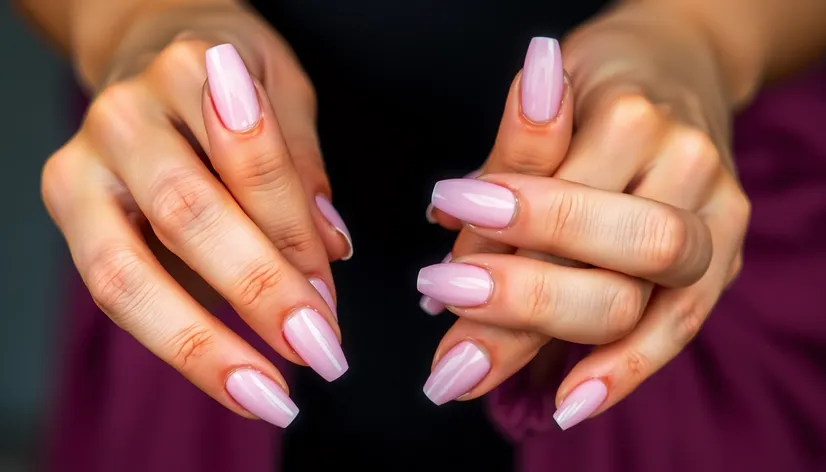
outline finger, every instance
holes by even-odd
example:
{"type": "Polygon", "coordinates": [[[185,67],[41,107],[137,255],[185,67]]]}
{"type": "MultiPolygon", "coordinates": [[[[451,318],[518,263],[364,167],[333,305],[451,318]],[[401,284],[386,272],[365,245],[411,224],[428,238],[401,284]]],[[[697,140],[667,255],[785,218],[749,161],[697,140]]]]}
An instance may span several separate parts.
{"type": "Polygon", "coordinates": [[[106,175],[106,170],[74,167],[65,164],[67,151],[62,151],[47,164],[43,176],[44,199],[67,240],[73,259],[98,306],[114,321],[160,358],[184,375],[187,379],[229,409],[243,416],[256,416],[280,427],[287,427],[299,412],[290,399],[285,381],[269,361],[195,302],[163,269],[148,249],[118,203],[102,186],[103,182],[87,179],[87,175],[106,175]]]}
{"type": "Polygon", "coordinates": [[[209,87],[203,90],[203,117],[210,143],[210,160],[221,179],[241,207],[276,247],[290,264],[318,283],[322,293],[334,299],[334,286],[324,245],[316,230],[304,189],[265,92],[254,84],[243,62],[235,49],[229,43],[211,48],[206,52],[209,87]]]}
{"type": "MultiPolygon", "coordinates": [[[[299,67],[284,67],[282,63],[270,61],[262,79],[289,151],[302,182],[318,232],[327,249],[329,260],[349,260],[353,255],[353,242],[349,230],[340,214],[333,205],[331,186],[325,168],[317,133],[315,92],[308,77],[299,67]]],[[[295,57],[289,50],[278,51],[278,57],[295,57]]],[[[286,48],[283,42],[275,42],[267,46],[275,49],[286,48]]]]}
{"type": "Polygon", "coordinates": [[[561,385],[557,395],[558,408],[555,418],[563,429],[567,429],[617,403],[678,354],[698,332],[718,299],[729,278],[732,267],[736,261],[749,216],[749,205],[733,181],[728,182],[705,214],[715,246],[714,256],[709,270],[700,281],[690,287],[662,290],[653,297],[645,315],[635,330],[617,342],[599,348],[576,365],[561,385]]]}
{"type": "MultiPolygon", "coordinates": [[[[558,42],[549,38],[534,38],[529,46],[522,73],[518,75],[512,84],[494,148],[484,167],[484,173],[517,173],[550,177],[564,159],[571,139],[573,110],[573,99],[562,68],[562,60],[558,42]]],[[[454,245],[454,252],[456,256],[484,251],[506,253],[512,251],[507,245],[484,240],[479,236],[463,229],[454,245]]]]}
{"type": "Polygon", "coordinates": [[[480,254],[454,259],[451,263],[428,266],[419,271],[417,286],[422,293],[447,305],[449,310],[466,319],[512,329],[540,333],[546,336],[573,342],[589,344],[602,344],[616,340],[633,329],[640,317],[650,294],[651,285],[615,272],[599,269],[586,269],[566,267],[522,257],[506,255],[480,254]]]}
{"type": "MultiPolygon", "coordinates": [[[[434,224],[438,224],[447,229],[455,231],[459,231],[461,229],[462,225],[461,221],[436,209],[432,204],[428,204],[425,215],[428,222],[434,224]]],[[[465,175],[463,178],[468,179],[474,179],[482,175],[482,169],[477,169],[465,175]]]]}
{"type": "Polygon", "coordinates": [[[695,129],[680,125],[676,125],[668,132],[649,169],[639,178],[639,182],[630,191],[635,195],[651,199],[691,211],[697,211],[706,201],[706,196],[711,194],[712,186],[718,183],[723,168],[720,153],[707,135],[695,129]],[[692,185],[684,185],[689,181],[692,185]]]}
{"type": "Polygon", "coordinates": [[[481,324],[470,320],[459,319],[446,334],[439,346],[434,357],[430,375],[424,385],[424,393],[437,406],[453,400],[467,400],[475,398],[491,390],[515,373],[532,359],[548,339],[537,333],[521,332],[490,325],[481,324]]]}
{"type": "Polygon", "coordinates": [[[236,204],[227,191],[203,165],[183,138],[168,126],[161,111],[152,106],[152,98],[140,83],[123,83],[108,88],[91,106],[83,132],[101,151],[102,156],[125,184],[161,241],[232,304],[249,325],[284,357],[296,362],[304,361],[326,379],[332,380],[346,372],[347,365],[337,339],[339,332],[331,309],[304,276],[286,261],[267,238],[236,204]]]}
{"type": "Polygon", "coordinates": [[[569,152],[553,177],[605,190],[620,192],[625,190],[635,177],[644,171],[654,158],[668,129],[665,112],[639,94],[623,92],[612,86],[607,92],[598,97],[593,93],[577,103],[579,128],[571,143],[569,152]]]}
{"type": "Polygon", "coordinates": [[[507,244],[575,260],[638,277],[666,286],[687,285],[697,280],[706,271],[711,255],[711,246],[707,228],[698,217],[690,212],[657,202],[624,194],[609,192],[555,179],[509,174],[496,174],[473,180],[448,180],[437,183],[433,193],[433,204],[469,224],[472,231],[486,238],[507,244]]]}
{"type": "Polygon", "coordinates": [[[187,130],[205,152],[209,155],[209,143],[202,113],[201,96],[200,91],[207,78],[204,58],[205,51],[212,45],[210,42],[191,37],[177,39],[164,48],[150,63],[144,73],[147,81],[152,84],[153,90],[158,99],[170,113],[176,125],[180,125],[187,130]]]}
{"type": "MultiPolygon", "coordinates": [[[[433,316],[440,314],[445,309],[445,305],[440,301],[432,298],[426,295],[423,295],[420,300],[419,307],[426,313],[433,316]]],[[[441,262],[445,264],[451,261],[452,257],[452,253],[448,253],[441,262]]]]}

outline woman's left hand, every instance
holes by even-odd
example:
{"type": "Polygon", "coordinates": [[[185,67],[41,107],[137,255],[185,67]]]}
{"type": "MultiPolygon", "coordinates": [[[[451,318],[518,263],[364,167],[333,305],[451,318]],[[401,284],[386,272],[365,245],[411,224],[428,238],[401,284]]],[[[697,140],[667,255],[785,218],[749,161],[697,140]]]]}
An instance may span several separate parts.
{"type": "Polygon", "coordinates": [[[551,338],[600,346],[573,369],[558,390],[556,420],[564,430],[616,403],[674,357],[694,338],[725,287],[739,273],[743,240],[751,207],[737,180],[728,141],[731,106],[715,56],[702,32],[676,12],[635,5],[619,7],[575,32],[563,45],[564,65],[571,78],[564,94],[555,89],[563,83],[561,67],[555,75],[553,43],[542,42],[543,50],[529,52],[525,68],[511,90],[496,145],[479,178],[438,182],[433,194],[437,220],[445,226],[465,223],[454,249],[451,263],[422,268],[417,285],[423,294],[445,303],[460,318],[440,343],[425,391],[437,405],[457,398],[470,399],[486,393],[526,365],[551,338]],[[550,254],[589,265],[574,267],[523,257],[524,250],[550,254]],[[529,99],[537,99],[537,93],[566,98],[549,108],[559,115],[544,116],[529,99]],[[522,249],[517,255],[483,253],[508,246],[522,249]],[[554,178],[512,174],[550,175],[554,178]],[[570,135],[570,121],[577,130],[570,135]]]}

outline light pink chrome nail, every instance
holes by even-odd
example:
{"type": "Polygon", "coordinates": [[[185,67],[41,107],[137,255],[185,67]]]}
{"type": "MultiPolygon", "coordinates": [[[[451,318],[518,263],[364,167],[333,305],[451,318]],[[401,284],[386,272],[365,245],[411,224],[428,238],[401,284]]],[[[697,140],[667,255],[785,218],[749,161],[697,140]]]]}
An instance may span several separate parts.
{"type": "Polygon", "coordinates": [[[334,316],[338,319],[337,312],[336,304],[331,293],[326,284],[322,279],[316,277],[312,277],[308,279],[311,284],[321,296],[331,310],[334,316]]]}
{"type": "Polygon", "coordinates": [[[244,408],[261,419],[281,428],[286,428],[295,419],[299,410],[283,389],[270,379],[261,373],[251,369],[241,369],[233,372],[226,381],[226,388],[229,394],[244,408]]]}
{"type": "MultiPolygon", "coordinates": [[[[428,314],[434,316],[439,314],[445,309],[445,305],[441,302],[425,295],[421,297],[419,305],[422,310],[428,314]]],[[[441,262],[442,264],[449,263],[452,259],[452,253],[448,253],[441,262]]]]}
{"type": "Polygon", "coordinates": [[[561,52],[559,44],[555,39],[543,37],[536,37],[531,40],[525,59],[521,81],[521,109],[526,118],[536,123],[545,123],[554,119],[558,114],[564,90],[564,77],[561,52]]]}
{"type": "Polygon", "coordinates": [[[513,193],[505,187],[481,180],[471,179],[450,179],[437,182],[433,190],[431,201],[434,206],[444,212],[462,221],[482,227],[491,228],[504,228],[509,225],[516,211],[516,199],[513,193]]]}
{"type": "Polygon", "coordinates": [[[223,44],[211,48],[206,51],[206,65],[209,87],[213,102],[220,118],[227,129],[237,132],[247,131],[255,127],[261,116],[261,112],[257,94],[254,84],[244,63],[237,51],[231,44],[223,44]]]}
{"type": "Polygon", "coordinates": [[[458,398],[468,392],[480,382],[487,374],[491,367],[490,359],[480,348],[470,341],[463,341],[448,351],[437,364],[424,386],[423,390],[425,394],[434,404],[439,405],[458,398]]]}
{"type": "Polygon", "coordinates": [[[311,308],[301,308],[290,314],[284,324],[283,330],[285,337],[297,354],[314,370],[323,378],[329,382],[341,377],[348,369],[348,364],[337,338],[334,332],[321,314],[311,308]]]}
{"type": "Polygon", "coordinates": [[[417,279],[417,289],[421,293],[445,304],[460,307],[472,307],[481,305],[487,302],[493,290],[493,281],[487,270],[470,264],[449,263],[447,264],[436,264],[421,269],[417,279]]]}
{"type": "MultiPolygon", "coordinates": [[[[433,213],[435,208],[431,202],[427,207],[426,212],[426,218],[429,223],[435,224],[439,222],[434,218],[433,213]]],[[[482,169],[478,169],[462,177],[468,179],[475,179],[482,175],[482,169]]]]}
{"type": "Polygon", "coordinates": [[[566,430],[576,425],[590,417],[600,406],[605,401],[608,392],[605,384],[601,381],[597,379],[591,379],[579,385],[571,392],[568,395],[556,411],[553,416],[555,420],[562,430],[566,430]]]}
{"type": "Polygon", "coordinates": [[[338,212],[329,200],[324,195],[317,195],[315,198],[316,203],[321,213],[334,229],[344,237],[348,245],[349,252],[340,260],[347,261],[353,256],[353,244],[351,236],[346,225],[338,212]]]}

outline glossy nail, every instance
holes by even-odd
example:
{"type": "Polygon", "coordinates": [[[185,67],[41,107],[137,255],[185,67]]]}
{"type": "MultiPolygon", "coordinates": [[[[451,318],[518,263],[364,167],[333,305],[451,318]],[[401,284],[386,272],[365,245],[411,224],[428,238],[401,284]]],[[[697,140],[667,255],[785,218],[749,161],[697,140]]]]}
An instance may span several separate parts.
{"type": "Polygon", "coordinates": [[[464,222],[487,228],[504,228],[509,225],[516,210],[516,199],[513,193],[505,187],[481,180],[467,179],[451,179],[437,182],[433,190],[431,202],[438,209],[464,222]]]}
{"type": "Polygon", "coordinates": [[[251,369],[241,369],[233,372],[226,381],[226,388],[229,394],[245,409],[261,419],[281,428],[286,428],[295,418],[299,411],[297,407],[280,386],[261,373],[251,369]]]}
{"type": "Polygon", "coordinates": [[[562,430],[566,430],[578,424],[588,418],[600,407],[607,397],[607,387],[603,382],[597,379],[591,379],[579,385],[571,392],[568,395],[556,411],[553,416],[555,420],[562,430]]]}
{"type": "Polygon", "coordinates": [[[454,400],[467,393],[485,377],[491,368],[491,362],[487,355],[471,341],[465,341],[458,344],[448,351],[440,360],[426,382],[423,390],[426,396],[436,405],[441,405],[449,401],[454,400]]]}
{"type": "Polygon", "coordinates": [[[417,289],[421,293],[445,304],[460,307],[472,307],[481,305],[487,302],[493,290],[493,281],[487,270],[473,265],[457,263],[431,265],[420,270],[417,279],[417,289]]]}
{"type": "MultiPolygon", "coordinates": [[[[441,302],[425,295],[421,297],[419,305],[422,310],[428,314],[434,316],[439,314],[445,309],[445,305],[441,302]]],[[[441,262],[442,264],[449,263],[452,259],[452,253],[448,253],[441,262]]]]}
{"type": "Polygon", "coordinates": [[[322,279],[316,277],[312,277],[308,279],[308,280],[325,301],[335,317],[338,319],[336,305],[332,295],[326,284],[322,279]]]}
{"type": "MultiPolygon", "coordinates": [[[[433,214],[435,208],[432,203],[428,205],[426,211],[426,220],[432,224],[438,223],[433,214]]],[[[475,179],[482,175],[482,169],[477,169],[462,178],[469,179],[475,179]]]]}
{"type": "Polygon", "coordinates": [[[348,364],[337,338],[334,332],[321,314],[311,308],[301,308],[290,314],[284,324],[283,330],[285,337],[297,354],[314,370],[323,378],[329,382],[341,377],[348,369],[348,364]]]}
{"type": "Polygon", "coordinates": [[[349,252],[340,260],[347,261],[353,256],[353,243],[348,229],[340,215],[330,201],[324,195],[317,195],[315,198],[316,203],[321,213],[334,229],[344,237],[348,245],[349,252]]]}
{"type": "Polygon", "coordinates": [[[260,119],[261,111],[256,90],[249,73],[236,49],[230,44],[223,44],[211,48],[206,51],[206,65],[209,87],[214,105],[225,127],[232,131],[241,132],[252,129],[260,119]]]}
{"type": "Polygon", "coordinates": [[[535,37],[531,41],[525,58],[521,83],[521,109],[525,117],[536,123],[545,123],[554,119],[558,114],[564,90],[564,79],[561,52],[558,41],[552,38],[540,37],[535,37]]]}

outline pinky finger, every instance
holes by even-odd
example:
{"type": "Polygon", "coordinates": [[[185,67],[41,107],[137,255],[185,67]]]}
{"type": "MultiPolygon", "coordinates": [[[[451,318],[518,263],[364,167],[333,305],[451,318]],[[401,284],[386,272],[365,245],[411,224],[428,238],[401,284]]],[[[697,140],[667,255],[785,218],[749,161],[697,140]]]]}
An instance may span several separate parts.
{"type": "Polygon", "coordinates": [[[637,387],[680,353],[699,331],[731,277],[732,267],[737,264],[742,238],[731,238],[732,234],[744,234],[748,215],[748,206],[739,204],[744,200],[730,193],[725,200],[726,204],[712,209],[714,213],[706,217],[715,251],[709,269],[697,283],[688,287],[662,290],[653,296],[640,322],[630,334],[616,342],[599,347],[577,364],[562,383],[557,394],[558,409],[553,417],[564,431],[579,423],[610,408],[634,391],[637,387]]]}
{"type": "Polygon", "coordinates": [[[102,191],[84,190],[63,197],[72,200],[69,204],[49,205],[68,242],[73,259],[98,306],[117,324],[153,353],[184,375],[187,379],[224,406],[242,416],[260,418],[279,427],[287,427],[297,415],[298,409],[289,397],[284,379],[268,360],[194,301],[161,266],[143,242],[116,200],[102,191]],[[58,206],[62,211],[54,212],[58,206]]]}

